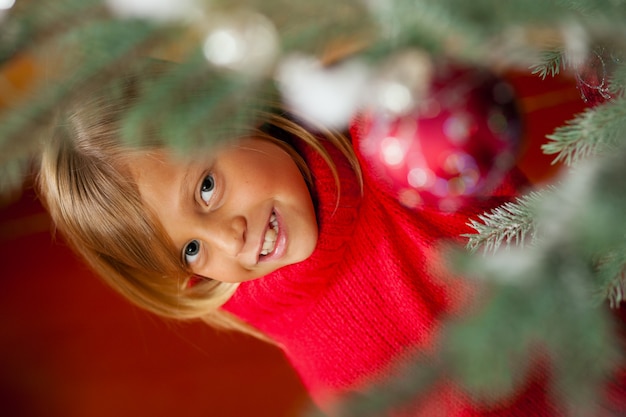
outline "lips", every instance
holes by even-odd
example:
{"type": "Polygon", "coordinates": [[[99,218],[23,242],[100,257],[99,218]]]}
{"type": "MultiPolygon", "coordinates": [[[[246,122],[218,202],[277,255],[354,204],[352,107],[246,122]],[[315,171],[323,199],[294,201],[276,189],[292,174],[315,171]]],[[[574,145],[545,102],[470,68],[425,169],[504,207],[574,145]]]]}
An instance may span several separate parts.
{"type": "Polygon", "coordinates": [[[273,252],[276,246],[276,242],[278,237],[279,231],[278,221],[277,220],[276,215],[273,211],[269,220],[268,227],[265,232],[264,238],[260,252],[260,256],[266,256],[273,252]]]}
{"type": "Polygon", "coordinates": [[[273,208],[267,222],[267,225],[260,239],[258,252],[257,263],[261,262],[278,261],[286,255],[287,247],[288,231],[280,212],[273,208]]]}

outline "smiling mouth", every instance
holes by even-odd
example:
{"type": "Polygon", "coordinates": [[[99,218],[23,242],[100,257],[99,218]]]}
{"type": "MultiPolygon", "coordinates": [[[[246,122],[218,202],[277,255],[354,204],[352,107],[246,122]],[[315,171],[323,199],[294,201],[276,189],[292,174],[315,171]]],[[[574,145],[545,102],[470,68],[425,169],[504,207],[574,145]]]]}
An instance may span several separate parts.
{"type": "Polygon", "coordinates": [[[273,211],[269,220],[269,226],[266,231],[264,239],[260,253],[261,256],[266,256],[272,252],[273,252],[276,246],[276,242],[279,230],[278,223],[276,216],[273,211]]]}

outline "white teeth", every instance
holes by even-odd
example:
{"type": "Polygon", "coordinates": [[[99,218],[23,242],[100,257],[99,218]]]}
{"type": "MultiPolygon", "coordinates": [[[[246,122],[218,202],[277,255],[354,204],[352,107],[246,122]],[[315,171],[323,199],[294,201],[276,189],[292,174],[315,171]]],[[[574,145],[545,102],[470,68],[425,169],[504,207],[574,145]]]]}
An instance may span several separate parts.
{"type": "Polygon", "coordinates": [[[264,237],[264,240],[260,254],[264,256],[267,255],[273,251],[275,247],[276,239],[278,235],[278,223],[275,214],[272,213],[269,222],[270,227],[267,231],[264,237]]]}

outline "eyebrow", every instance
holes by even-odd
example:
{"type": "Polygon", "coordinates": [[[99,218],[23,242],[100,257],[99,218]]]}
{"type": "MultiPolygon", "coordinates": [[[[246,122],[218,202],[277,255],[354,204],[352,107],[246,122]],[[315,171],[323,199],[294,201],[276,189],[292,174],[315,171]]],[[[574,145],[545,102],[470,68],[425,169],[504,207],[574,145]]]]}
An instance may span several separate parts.
{"type": "Polygon", "coordinates": [[[189,185],[192,180],[192,168],[191,164],[188,164],[185,170],[185,172],[181,179],[179,196],[181,196],[180,203],[185,204],[183,203],[188,202],[190,197],[193,197],[195,201],[195,190],[190,193],[190,189],[195,189],[195,184],[189,187],[189,185]]]}

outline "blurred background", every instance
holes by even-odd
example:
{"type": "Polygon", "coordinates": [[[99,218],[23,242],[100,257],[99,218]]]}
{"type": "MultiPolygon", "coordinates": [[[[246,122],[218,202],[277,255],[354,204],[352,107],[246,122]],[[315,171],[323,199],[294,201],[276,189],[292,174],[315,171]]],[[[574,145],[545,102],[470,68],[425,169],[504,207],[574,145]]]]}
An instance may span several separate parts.
{"type": "Polygon", "coordinates": [[[180,416],[254,416],[283,417],[300,415],[308,400],[297,378],[278,349],[246,336],[229,333],[218,333],[202,323],[178,323],[166,321],[135,308],[108,289],[80,263],[59,238],[53,242],[49,220],[30,189],[17,201],[0,211],[0,415],[15,417],[180,416]]]}
{"type": "MultiPolygon", "coordinates": [[[[277,89],[290,110],[312,115],[326,123],[345,128],[359,108],[384,109],[382,120],[420,117],[428,98],[417,93],[432,86],[431,57],[445,56],[475,67],[488,67],[512,85],[522,133],[512,144],[519,151],[514,162],[534,184],[552,183],[563,167],[550,164],[556,155],[571,165],[595,156],[624,155],[626,65],[623,56],[626,12],[620,2],[599,0],[502,2],[493,0],[389,1],[366,0],[272,1],[198,1],[206,10],[197,14],[192,1],[154,0],[57,0],[48,2],[0,0],[0,375],[0,415],[23,417],[126,416],[298,416],[311,406],[306,392],[278,349],[244,335],[216,332],[203,324],[166,321],[135,308],[104,286],[68,249],[60,236],[53,237],[51,223],[32,189],[33,169],[30,165],[47,118],[82,87],[112,79],[117,65],[138,57],[153,56],[183,63],[171,71],[174,83],[153,84],[149,95],[167,117],[155,119],[150,106],[133,109],[151,123],[161,124],[175,146],[187,149],[196,146],[193,126],[219,125],[228,135],[243,123],[253,123],[254,98],[277,89]],[[200,96],[193,115],[166,99],[181,83],[205,80],[208,94],[200,96]],[[557,147],[547,156],[541,148],[550,134],[557,147]]],[[[613,340],[596,330],[605,318],[584,297],[577,310],[568,308],[580,297],[579,277],[593,290],[589,292],[618,306],[626,293],[623,168],[612,165],[609,180],[574,178],[594,191],[605,191],[572,202],[567,193],[543,195],[558,207],[546,221],[541,210],[522,212],[530,226],[555,224],[560,230],[519,255],[528,257],[536,286],[528,286],[522,304],[504,303],[471,334],[485,347],[495,329],[511,331],[513,349],[538,336],[555,352],[573,399],[591,391],[610,362],[603,354],[613,340]],[[617,267],[612,276],[595,273],[607,265],[617,267]]],[[[487,275],[496,294],[517,294],[531,273],[501,261],[502,269],[487,275]]],[[[490,347],[482,352],[477,369],[493,368],[494,358],[507,361],[509,350],[490,347]]],[[[455,345],[462,359],[476,363],[469,343],[455,345]]],[[[208,129],[205,147],[221,139],[221,129],[208,129]]],[[[492,383],[487,374],[479,371],[469,385],[492,383]]],[[[509,225],[504,221],[495,232],[506,233],[509,225]]]]}

